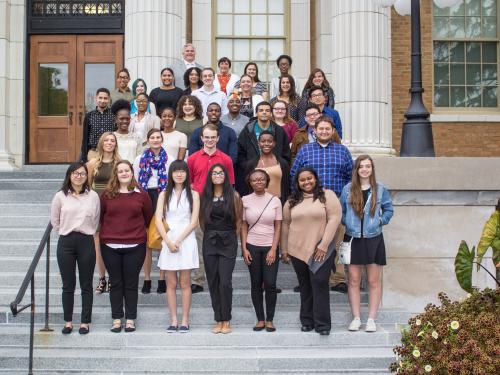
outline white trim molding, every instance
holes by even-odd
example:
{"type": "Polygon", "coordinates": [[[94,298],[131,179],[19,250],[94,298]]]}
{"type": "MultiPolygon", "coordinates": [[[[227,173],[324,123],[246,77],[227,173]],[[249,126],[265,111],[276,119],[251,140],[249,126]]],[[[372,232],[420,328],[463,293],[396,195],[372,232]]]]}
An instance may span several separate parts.
{"type": "Polygon", "coordinates": [[[479,123],[490,122],[500,122],[500,114],[448,114],[430,114],[430,121],[433,123],[454,123],[475,122],[479,123]]]}

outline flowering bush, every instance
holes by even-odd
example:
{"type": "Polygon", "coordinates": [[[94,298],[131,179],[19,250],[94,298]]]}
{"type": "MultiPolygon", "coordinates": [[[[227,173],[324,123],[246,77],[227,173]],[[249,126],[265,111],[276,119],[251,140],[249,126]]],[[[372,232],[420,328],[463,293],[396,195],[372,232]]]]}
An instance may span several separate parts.
{"type": "Polygon", "coordinates": [[[409,320],[409,328],[402,330],[402,345],[395,347],[396,361],[390,365],[390,370],[399,374],[434,374],[485,375],[498,374],[500,367],[500,290],[486,289],[482,291],[475,290],[464,300],[452,302],[444,293],[439,293],[440,307],[433,304],[426,305],[425,312],[409,320]]]}

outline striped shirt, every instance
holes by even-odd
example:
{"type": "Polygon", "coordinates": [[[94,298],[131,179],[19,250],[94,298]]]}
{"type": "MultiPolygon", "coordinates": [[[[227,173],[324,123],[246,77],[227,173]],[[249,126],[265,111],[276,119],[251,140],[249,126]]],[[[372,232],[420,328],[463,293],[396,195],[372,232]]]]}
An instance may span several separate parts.
{"type": "Polygon", "coordinates": [[[293,187],[294,177],[298,169],[302,167],[311,167],[315,170],[324,189],[328,189],[333,190],[339,197],[344,186],[351,181],[353,164],[351,154],[346,146],[331,141],[327,146],[323,146],[316,142],[305,144],[301,147],[296,157],[290,172],[291,176],[291,182],[293,187]]]}

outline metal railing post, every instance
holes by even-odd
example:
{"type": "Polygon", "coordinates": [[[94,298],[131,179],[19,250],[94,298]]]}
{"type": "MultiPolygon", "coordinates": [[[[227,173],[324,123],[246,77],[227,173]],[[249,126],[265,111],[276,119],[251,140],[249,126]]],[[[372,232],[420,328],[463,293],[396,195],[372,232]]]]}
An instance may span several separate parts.
{"type": "Polygon", "coordinates": [[[46,269],[45,292],[45,326],[40,331],[46,332],[50,332],[54,330],[49,327],[49,294],[50,272],[50,233],[49,235],[46,244],[46,269]]]}
{"type": "Polygon", "coordinates": [[[30,328],[30,336],[29,359],[29,370],[28,375],[33,375],[33,362],[34,340],[34,327],[35,321],[34,323],[35,317],[35,276],[33,273],[31,280],[31,304],[30,309],[31,307],[30,328]]]}

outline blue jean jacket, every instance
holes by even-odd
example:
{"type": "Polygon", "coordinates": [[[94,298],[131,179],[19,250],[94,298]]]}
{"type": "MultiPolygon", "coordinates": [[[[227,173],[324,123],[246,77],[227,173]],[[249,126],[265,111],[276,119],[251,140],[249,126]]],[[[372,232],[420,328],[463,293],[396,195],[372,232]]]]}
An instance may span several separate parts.
{"type": "MultiPolygon", "coordinates": [[[[370,194],[364,208],[363,223],[363,237],[369,238],[374,237],[382,233],[382,226],[388,224],[393,215],[394,211],[390,194],[383,184],[377,183],[377,204],[374,216],[371,216],[370,211],[372,195],[370,194]]],[[[342,206],[342,224],[344,224],[346,228],[346,234],[357,239],[361,237],[361,219],[355,212],[349,200],[350,195],[351,183],[347,183],[342,190],[340,201],[342,206]]]]}

